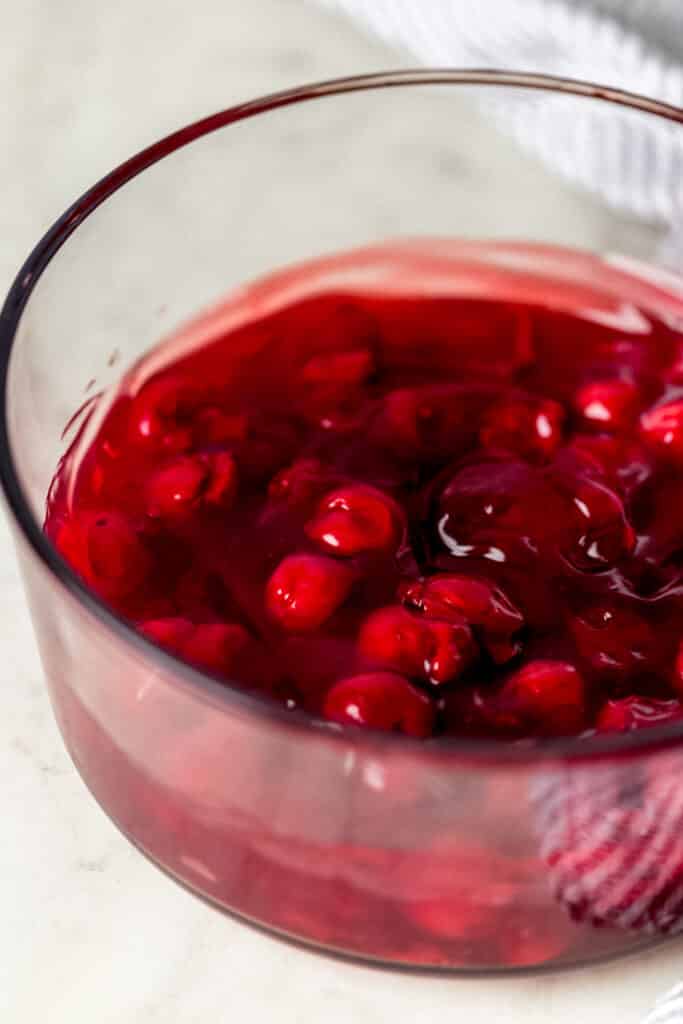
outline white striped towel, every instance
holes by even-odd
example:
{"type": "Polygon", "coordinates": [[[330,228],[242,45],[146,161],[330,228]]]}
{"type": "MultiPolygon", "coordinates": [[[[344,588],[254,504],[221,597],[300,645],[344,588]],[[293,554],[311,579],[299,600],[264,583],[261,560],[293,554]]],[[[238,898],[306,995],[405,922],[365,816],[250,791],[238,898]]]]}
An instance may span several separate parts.
{"type": "Polygon", "coordinates": [[[658,999],[654,1007],[644,1020],[642,1024],[680,1024],[683,1020],[683,983],[682,981],[658,999]]]}
{"type": "MultiPolygon", "coordinates": [[[[641,92],[683,108],[683,4],[678,0],[586,0],[581,4],[564,0],[326,0],[318,0],[329,7],[341,9],[377,35],[410,54],[421,64],[434,66],[487,67],[533,71],[578,78],[641,92]]],[[[538,94],[517,100],[509,93],[495,111],[506,128],[562,175],[598,193],[611,205],[668,225],[678,221],[683,234],[683,132],[679,126],[598,104],[564,104],[556,97],[538,94]]]]}

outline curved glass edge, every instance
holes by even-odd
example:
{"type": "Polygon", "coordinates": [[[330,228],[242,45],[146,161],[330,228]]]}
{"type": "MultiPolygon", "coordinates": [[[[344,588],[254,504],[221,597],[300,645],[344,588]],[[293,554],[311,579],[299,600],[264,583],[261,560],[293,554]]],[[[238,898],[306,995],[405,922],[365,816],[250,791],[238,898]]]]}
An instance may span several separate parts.
{"type": "MultiPolygon", "coordinates": [[[[286,106],[349,93],[410,86],[443,85],[511,87],[554,92],[610,102],[683,125],[683,109],[635,93],[573,79],[529,73],[476,69],[434,68],[384,72],[323,81],[270,94],[211,114],[158,140],[119,165],[78,198],[47,231],[20,268],[0,311],[0,484],[11,515],[32,553],[82,607],[105,627],[148,660],[157,661],[190,689],[198,689],[227,709],[233,706],[297,731],[315,732],[329,739],[349,743],[349,731],[299,709],[292,711],[198,670],[157,646],[117,614],[87,587],[49,541],[32,512],[18,475],[10,443],[7,410],[9,365],[21,315],[42,273],[76,228],[105,201],[143,171],[179,149],[230,124],[286,106]]],[[[539,761],[568,760],[581,762],[673,747],[683,738],[683,722],[627,734],[585,738],[577,737],[543,738],[513,743],[441,736],[416,745],[414,740],[400,734],[356,730],[353,743],[366,749],[401,748],[421,751],[419,756],[501,763],[531,764],[539,761]]]]}

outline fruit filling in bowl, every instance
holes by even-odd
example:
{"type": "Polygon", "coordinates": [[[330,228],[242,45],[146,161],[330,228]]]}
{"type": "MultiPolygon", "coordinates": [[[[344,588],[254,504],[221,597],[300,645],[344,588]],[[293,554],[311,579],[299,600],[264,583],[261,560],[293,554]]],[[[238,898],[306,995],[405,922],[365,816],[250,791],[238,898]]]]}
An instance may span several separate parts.
{"type": "Polygon", "coordinates": [[[420,739],[446,734],[510,740],[634,730],[679,719],[683,713],[683,303],[660,282],[593,256],[538,245],[426,242],[394,244],[319,260],[258,281],[183,328],[128,371],[119,384],[92,404],[54,478],[44,528],[65,559],[95,593],[150,640],[221,680],[344,727],[396,731],[420,739]]]}

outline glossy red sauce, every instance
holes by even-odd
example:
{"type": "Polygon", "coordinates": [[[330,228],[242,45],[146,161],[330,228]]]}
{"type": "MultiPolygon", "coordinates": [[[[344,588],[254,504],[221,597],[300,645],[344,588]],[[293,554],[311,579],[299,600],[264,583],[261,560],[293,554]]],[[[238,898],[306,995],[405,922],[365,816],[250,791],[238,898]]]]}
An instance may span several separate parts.
{"type": "Polygon", "coordinates": [[[399,731],[422,738],[445,733],[509,738],[634,729],[680,717],[683,692],[683,300],[661,286],[589,256],[539,247],[427,242],[349,254],[275,275],[189,326],[134,367],[100,406],[56,471],[48,502],[45,529],[67,561],[104,600],[151,639],[223,680],[343,724],[399,731]]]}

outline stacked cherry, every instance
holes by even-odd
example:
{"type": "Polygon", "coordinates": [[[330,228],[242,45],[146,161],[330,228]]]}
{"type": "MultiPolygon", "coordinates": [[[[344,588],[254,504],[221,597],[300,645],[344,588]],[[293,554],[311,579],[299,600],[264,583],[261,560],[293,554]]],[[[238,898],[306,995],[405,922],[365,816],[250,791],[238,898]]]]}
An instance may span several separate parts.
{"type": "MultiPolygon", "coordinates": [[[[83,452],[76,444],[60,467],[49,498],[46,528],[62,553],[89,585],[156,643],[219,677],[339,722],[427,737],[440,732],[509,738],[635,729],[682,715],[683,521],[677,510],[683,497],[683,384],[673,334],[637,343],[568,315],[554,321],[552,345],[534,338],[534,326],[551,314],[494,303],[480,304],[478,316],[494,342],[484,366],[454,337],[448,350],[391,340],[400,320],[400,300],[341,303],[331,295],[311,309],[292,307],[274,324],[244,327],[240,345],[229,335],[190,353],[133,391],[126,380],[92,444],[83,452]]],[[[425,323],[440,312],[421,299],[425,323]]]]}

